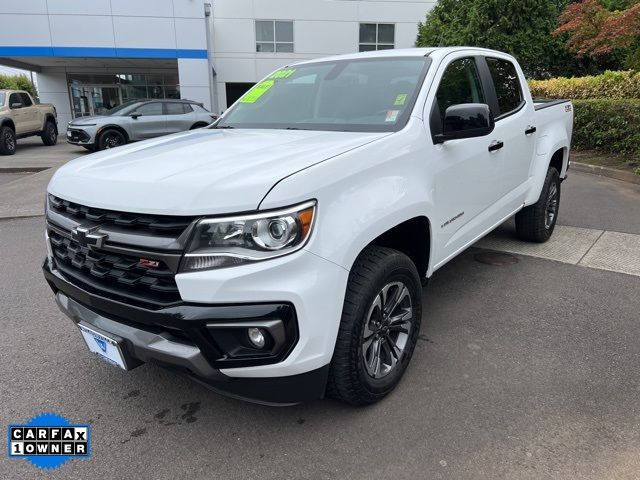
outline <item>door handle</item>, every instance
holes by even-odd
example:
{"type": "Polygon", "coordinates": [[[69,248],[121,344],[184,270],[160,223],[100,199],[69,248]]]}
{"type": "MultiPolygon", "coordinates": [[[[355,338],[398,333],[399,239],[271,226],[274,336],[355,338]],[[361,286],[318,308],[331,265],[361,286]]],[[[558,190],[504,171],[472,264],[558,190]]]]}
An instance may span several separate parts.
{"type": "Polygon", "coordinates": [[[524,133],[526,134],[524,135],[530,135],[536,132],[537,130],[538,129],[534,126],[528,126],[524,133]]]}
{"type": "Polygon", "coordinates": [[[498,150],[504,147],[504,143],[503,141],[499,141],[495,140],[489,145],[488,150],[489,152],[493,152],[498,150]]]}

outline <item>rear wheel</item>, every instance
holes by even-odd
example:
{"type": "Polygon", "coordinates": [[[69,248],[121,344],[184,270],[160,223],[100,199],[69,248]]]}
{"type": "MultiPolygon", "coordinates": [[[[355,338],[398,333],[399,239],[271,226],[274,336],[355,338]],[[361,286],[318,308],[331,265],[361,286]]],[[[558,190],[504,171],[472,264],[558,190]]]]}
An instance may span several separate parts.
{"type": "Polygon", "coordinates": [[[5,155],[14,155],[16,148],[16,138],[15,133],[12,128],[5,126],[0,128],[0,154],[5,155]]]}
{"type": "Polygon", "coordinates": [[[58,133],[55,125],[53,121],[49,120],[45,124],[44,128],[41,134],[42,142],[43,140],[44,145],[49,146],[54,146],[57,142],[58,133]]]}
{"type": "Polygon", "coordinates": [[[113,148],[126,144],[126,139],[123,133],[117,130],[113,129],[108,129],[101,133],[99,137],[98,144],[98,149],[101,150],[113,148]]]}
{"type": "Polygon", "coordinates": [[[519,238],[526,241],[541,243],[546,242],[551,236],[554,230],[558,216],[560,203],[561,184],[558,171],[553,167],[549,167],[539,200],[534,204],[524,208],[515,216],[516,232],[519,238]]]}
{"type": "Polygon", "coordinates": [[[407,256],[393,249],[373,246],[365,249],[360,255],[350,273],[339,332],[330,368],[327,394],[334,398],[355,405],[369,404],[380,400],[395,388],[405,371],[413,354],[421,323],[421,283],[416,267],[407,256]]]}

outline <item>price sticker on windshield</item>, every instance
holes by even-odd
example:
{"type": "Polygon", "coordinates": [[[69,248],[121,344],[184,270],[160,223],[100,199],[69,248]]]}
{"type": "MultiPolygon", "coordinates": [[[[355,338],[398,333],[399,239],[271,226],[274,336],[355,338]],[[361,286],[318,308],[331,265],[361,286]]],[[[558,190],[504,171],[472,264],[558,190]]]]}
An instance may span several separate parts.
{"type": "Polygon", "coordinates": [[[255,103],[259,99],[271,88],[272,88],[275,82],[272,80],[266,80],[256,85],[250,90],[240,99],[240,103],[251,104],[255,103]]]}

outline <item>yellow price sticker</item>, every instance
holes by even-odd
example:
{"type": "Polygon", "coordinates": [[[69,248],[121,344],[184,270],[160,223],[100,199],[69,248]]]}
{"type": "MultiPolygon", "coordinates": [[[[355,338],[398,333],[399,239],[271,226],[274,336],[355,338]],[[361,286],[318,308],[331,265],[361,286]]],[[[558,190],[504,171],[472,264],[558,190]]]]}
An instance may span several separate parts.
{"type": "Polygon", "coordinates": [[[275,79],[288,78],[293,75],[296,71],[296,69],[285,69],[274,72],[269,78],[270,79],[275,79]]]}
{"type": "Polygon", "coordinates": [[[404,105],[406,101],[408,95],[406,94],[398,94],[396,98],[394,104],[394,105],[399,106],[404,105]]]}
{"type": "Polygon", "coordinates": [[[276,83],[272,80],[266,80],[256,85],[250,90],[240,99],[240,103],[251,104],[255,103],[259,99],[276,83]]]}

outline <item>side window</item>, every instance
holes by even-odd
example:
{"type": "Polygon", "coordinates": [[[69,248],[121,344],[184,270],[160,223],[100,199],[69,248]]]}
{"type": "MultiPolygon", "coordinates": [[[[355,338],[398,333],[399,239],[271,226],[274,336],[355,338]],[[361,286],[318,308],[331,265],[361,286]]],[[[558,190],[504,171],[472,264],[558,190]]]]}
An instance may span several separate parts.
{"type": "Polygon", "coordinates": [[[22,102],[25,107],[32,106],[33,104],[29,95],[24,93],[21,93],[19,94],[22,100],[22,102]]]}
{"type": "Polygon", "coordinates": [[[143,105],[136,110],[143,115],[163,115],[163,110],[162,103],[158,102],[148,103],[143,105]]]}
{"type": "Polygon", "coordinates": [[[9,106],[13,105],[15,103],[23,103],[23,102],[20,96],[16,93],[12,93],[9,98],[9,106]]]}
{"type": "Polygon", "coordinates": [[[184,109],[184,113],[192,113],[194,111],[192,105],[188,104],[184,103],[186,104],[183,104],[184,109]]]}
{"type": "Polygon", "coordinates": [[[485,97],[478,72],[476,66],[475,60],[471,58],[463,58],[454,61],[448,66],[444,73],[436,94],[437,107],[442,121],[444,121],[445,112],[447,108],[453,105],[468,103],[486,103],[485,97]]]}
{"type": "Polygon", "coordinates": [[[174,102],[166,102],[165,105],[165,113],[168,115],[181,115],[185,113],[184,107],[182,103],[174,102]]]}
{"type": "Polygon", "coordinates": [[[511,112],[519,107],[524,100],[519,80],[516,69],[513,63],[506,60],[494,58],[486,58],[487,63],[495,86],[500,111],[500,115],[511,112]]]}

